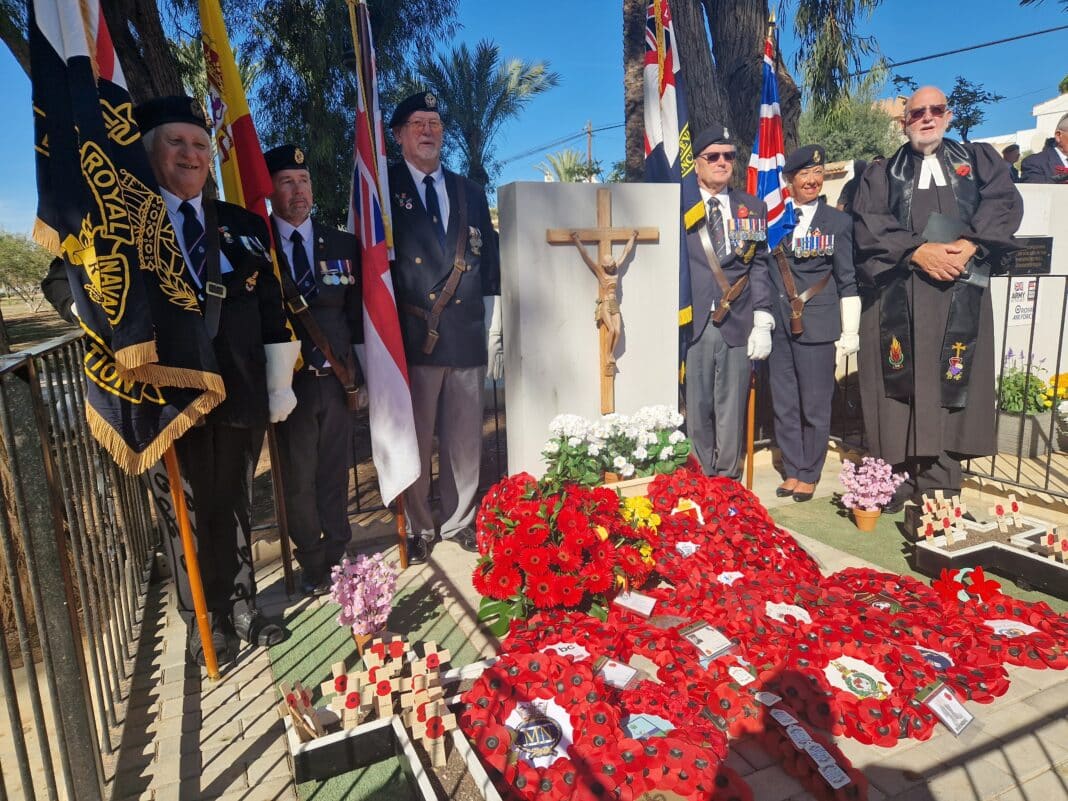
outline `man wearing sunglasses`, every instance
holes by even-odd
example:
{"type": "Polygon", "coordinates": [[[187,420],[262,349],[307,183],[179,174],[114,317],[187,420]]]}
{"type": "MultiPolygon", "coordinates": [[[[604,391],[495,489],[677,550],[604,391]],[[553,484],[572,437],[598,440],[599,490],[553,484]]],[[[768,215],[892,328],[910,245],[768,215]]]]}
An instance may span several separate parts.
{"type": "Polygon", "coordinates": [[[440,159],[444,130],[435,95],[422,91],[400,102],[389,123],[404,159],[389,170],[395,254],[391,269],[408,366],[421,468],[420,478],[405,492],[409,559],[414,563],[425,562],[435,537],[435,522],[430,503],[431,453],[435,432],[439,443],[440,538],[477,553],[474,524],[477,505],[482,436],[483,387],[488,367],[492,378],[500,378],[503,366],[500,309],[500,274],[497,237],[491,223],[485,189],[462,175],[443,169],[440,159]]]}
{"type": "Polygon", "coordinates": [[[713,125],[699,133],[694,141],[695,167],[706,216],[687,232],[690,277],[693,302],[693,333],[686,359],[686,384],[687,428],[704,473],[740,479],[745,401],[751,359],[766,359],[771,351],[771,332],[774,326],[766,230],[766,204],[754,196],[730,188],[736,152],[727,127],[713,125]]]}
{"type": "Polygon", "coordinates": [[[1060,118],[1054,134],[1052,144],[1039,152],[1028,156],[1021,165],[1021,180],[1025,183],[1047,183],[1064,184],[1068,183],[1068,113],[1060,118]]]}
{"type": "Polygon", "coordinates": [[[860,382],[865,425],[871,453],[910,473],[889,510],[894,511],[910,494],[916,501],[923,493],[939,489],[958,495],[961,485],[961,459],[995,452],[993,315],[988,287],[990,274],[1001,270],[1002,258],[1013,249],[1012,238],[1022,218],[1022,201],[1000,156],[989,144],[958,142],[944,137],[952,117],[942,90],[924,86],[907,101],[903,125],[909,141],[883,163],[873,165],[865,172],[854,205],[857,274],[864,298],[860,335],[860,382]]]}

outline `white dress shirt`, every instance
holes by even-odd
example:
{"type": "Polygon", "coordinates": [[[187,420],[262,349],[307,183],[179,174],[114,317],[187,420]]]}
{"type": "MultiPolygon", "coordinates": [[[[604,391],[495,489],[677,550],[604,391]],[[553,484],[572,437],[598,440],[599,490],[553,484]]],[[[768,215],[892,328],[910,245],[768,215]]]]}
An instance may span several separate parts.
{"type": "MultiPolygon", "coordinates": [[[[441,214],[443,230],[447,232],[449,220],[450,208],[443,168],[439,165],[435,171],[429,174],[434,180],[434,187],[436,191],[441,214]]],[[[421,171],[417,167],[406,161],[407,166],[412,177],[424,207],[426,209],[426,187],[423,181],[427,174],[421,171]]]]}
{"type": "MultiPolygon", "coordinates": [[[[176,237],[188,267],[191,263],[188,250],[184,240],[183,229],[185,217],[179,209],[179,207],[183,201],[165,188],[160,187],[160,191],[166,205],[171,224],[175,231],[176,237]]],[[[197,218],[201,225],[206,231],[202,193],[187,201],[195,210],[197,218]]],[[[233,268],[224,253],[220,250],[220,270],[222,274],[232,272],[233,268]]],[[[198,288],[202,288],[199,279],[191,268],[187,271],[198,288]]]]}
{"type": "Polygon", "coordinates": [[[724,231],[724,240],[727,245],[728,252],[731,246],[729,222],[733,219],[728,191],[726,189],[717,195],[713,195],[703,188],[700,191],[705,210],[707,222],[709,215],[709,201],[713,199],[717,202],[720,208],[724,231]]]}
{"type": "Polygon", "coordinates": [[[818,207],[819,202],[818,198],[802,205],[795,205],[795,211],[798,216],[798,221],[792,234],[793,238],[801,238],[807,236],[811,227],[811,224],[818,207]]]}
{"type": "Polygon", "coordinates": [[[300,276],[295,275],[293,264],[293,243],[291,239],[292,233],[297,230],[303,238],[302,245],[305,251],[309,264],[313,270],[313,278],[315,262],[313,258],[313,225],[310,216],[303,221],[300,225],[295,227],[276,215],[274,219],[278,230],[281,247],[289,265],[294,282],[299,281],[300,276]]]}

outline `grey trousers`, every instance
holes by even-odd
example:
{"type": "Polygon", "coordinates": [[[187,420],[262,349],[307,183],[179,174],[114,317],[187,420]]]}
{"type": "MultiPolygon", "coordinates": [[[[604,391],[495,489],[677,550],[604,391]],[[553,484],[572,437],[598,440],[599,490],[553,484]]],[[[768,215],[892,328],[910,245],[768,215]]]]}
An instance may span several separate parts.
{"type": "Polygon", "coordinates": [[[729,477],[736,480],[740,478],[744,440],[743,434],[746,396],[750,369],[746,346],[732,347],[728,345],[717,328],[709,322],[699,338],[687,349],[685,394],[687,409],[687,430],[697,457],[705,474],[729,477]]]}
{"type": "Polygon", "coordinates": [[[441,509],[440,537],[449,539],[474,522],[477,506],[482,439],[483,387],[487,367],[458,368],[412,365],[409,369],[416,432],[421,468],[420,477],[404,494],[409,534],[433,540],[435,527],[430,498],[432,444],[436,426],[439,445],[439,474],[438,481],[441,509]]]}

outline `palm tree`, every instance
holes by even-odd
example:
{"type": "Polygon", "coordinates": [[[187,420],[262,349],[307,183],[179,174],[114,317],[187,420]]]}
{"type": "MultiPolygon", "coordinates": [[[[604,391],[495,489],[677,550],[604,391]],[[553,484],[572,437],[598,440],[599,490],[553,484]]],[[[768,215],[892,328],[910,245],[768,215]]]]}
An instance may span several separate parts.
{"type": "Polygon", "coordinates": [[[590,182],[599,171],[596,161],[593,165],[587,163],[583,154],[576,150],[568,148],[555,153],[547,154],[546,159],[548,164],[543,163],[536,165],[535,169],[539,170],[545,177],[547,181],[566,182],[590,182]]]}
{"type": "Polygon", "coordinates": [[[525,62],[516,58],[502,63],[499,46],[489,40],[481,40],[472,52],[464,43],[446,53],[422,58],[416,63],[416,73],[441,102],[444,110],[446,144],[461,156],[463,172],[478,184],[487,185],[499,168],[493,158],[495,149],[494,140],[505,122],[518,116],[525,106],[536,96],[559,84],[560,74],[548,70],[548,62],[525,62]]]}
{"type": "MultiPolygon", "coordinates": [[[[204,58],[203,45],[201,39],[172,40],[170,44],[177,62],[181,81],[188,94],[204,103],[208,101],[208,84],[204,58]]],[[[250,89],[262,71],[262,65],[248,56],[247,52],[235,46],[234,55],[239,75],[247,97],[250,95],[250,89]]]]}

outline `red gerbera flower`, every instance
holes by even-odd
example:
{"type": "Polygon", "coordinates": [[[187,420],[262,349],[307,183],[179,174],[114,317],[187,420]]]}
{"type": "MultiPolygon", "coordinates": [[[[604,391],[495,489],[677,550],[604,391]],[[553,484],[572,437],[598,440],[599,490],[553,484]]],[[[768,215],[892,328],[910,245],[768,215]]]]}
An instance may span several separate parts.
{"type": "Polygon", "coordinates": [[[580,572],[584,588],[592,594],[596,594],[604,592],[610,589],[613,585],[614,579],[613,574],[610,568],[605,568],[598,564],[594,563],[583,567],[580,572]]]}
{"type": "Polygon", "coordinates": [[[573,607],[578,605],[581,601],[584,594],[583,589],[578,585],[579,577],[564,575],[556,576],[555,591],[561,605],[567,607],[573,607]]]}
{"type": "Polygon", "coordinates": [[[489,577],[489,573],[493,566],[492,562],[487,562],[482,564],[477,565],[472,576],[472,583],[476,591],[483,596],[489,596],[491,593],[491,587],[489,577]]]}
{"type": "Polygon", "coordinates": [[[589,522],[588,518],[575,508],[569,505],[565,505],[557,514],[556,523],[557,528],[565,535],[587,529],[589,526],[589,522]]]}
{"type": "Polygon", "coordinates": [[[568,547],[575,551],[580,552],[589,547],[596,542],[595,536],[588,528],[583,528],[564,533],[564,540],[568,547]]]}
{"type": "Polygon", "coordinates": [[[488,595],[493,598],[502,600],[513,596],[517,591],[521,583],[520,572],[508,564],[500,564],[493,569],[487,577],[488,595]]]}
{"type": "Polygon", "coordinates": [[[548,572],[551,562],[551,553],[548,548],[536,547],[524,549],[519,555],[518,559],[519,563],[527,573],[536,574],[542,574],[548,572]]]}
{"type": "Polygon", "coordinates": [[[620,564],[625,572],[630,576],[634,576],[639,575],[644,572],[644,567],[641,555],[636,549],[628,546],[621,546],[616,551],[620,564]]]}
{"type": "Polygon", "coordinates": [[[552,560],[554,565],[566,572],[570,572],[576,569],[580,563],[579,554],[565,543],[551,547],[552,560]]]}
{"type": "Polygon", "coordinates": [[[548,526],[539,517],[532,515],[519,520],[513,533],[515,545],[521,549],[535,547],[544,543],[548,536],[549,532],[548,526]]]}
{"type": "Polygon", "coordinates": [[[547,573],[528,575],[526,585],[526,591],[529,598],[536,607],[542,609],[548,608],[558,605],[559,601],[556,595],[554,577],[547,573]]]}

